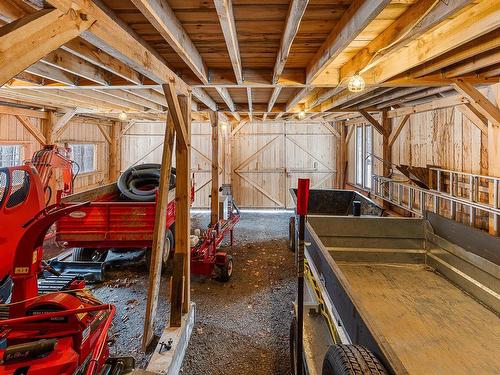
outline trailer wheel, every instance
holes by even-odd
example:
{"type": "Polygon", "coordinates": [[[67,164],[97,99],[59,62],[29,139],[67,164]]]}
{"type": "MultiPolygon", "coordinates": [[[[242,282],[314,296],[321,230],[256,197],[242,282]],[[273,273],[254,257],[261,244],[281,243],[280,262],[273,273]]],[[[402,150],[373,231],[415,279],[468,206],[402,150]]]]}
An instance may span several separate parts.
{"type": "Polygon", "coordinates": [[[375,375],[386,375],[387,373],[385,369],[373,353],[362,346],[358,345],[331,345],[325,355],[322,370],[322,375],[360,375],[364,374],[375,375]]]}
{"type": "Polygon", "coordinates": [[[73,261],[87,261],[100,262],[104,262],[108,254],[108,250],[100,250],[92,248],[73,248],[73,261]]]}
{"type": "Polygon", "coordinates": [[[289,242],[288,246],[290,251],[295,252],[296,244],[295,225],[295,218],[293,215],[289,220],[289,242]]]}
{"type": "Polygon", "coordinates": [[[232,256],[228,255],[227,254],[227,259],[225,264],[223,265],[216,265],[216,268],[217,266],[219,272],[218,273],[217,280],[222,282],[226,282],[229,281],[232,275],[233,271],[233,266],[234,264],[232,256]]]}
{"type": "MultiPolygon", "coordinates": [[[[169,261],[172,248],[173,240],[173,236],[171,231],[168,228],[165,235],[165,242],[163,250],[162,261],[162,273],[167,274],[170,268],[171,262],[169,261]]],[[[151,249],[152,248],[148,247],[145,252],[146,262],[146,266],[149,271],[150,266],[151,256],[151,249]]]]}

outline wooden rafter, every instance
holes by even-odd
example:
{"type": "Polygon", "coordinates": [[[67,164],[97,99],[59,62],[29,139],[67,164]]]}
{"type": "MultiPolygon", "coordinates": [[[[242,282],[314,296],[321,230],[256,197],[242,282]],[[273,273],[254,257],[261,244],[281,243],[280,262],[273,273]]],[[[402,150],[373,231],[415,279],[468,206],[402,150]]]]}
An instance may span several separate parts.
{"type": "Polygon", "coordinates": [[[308,0],[292,0],[289,7],[286,21],[277,56],[274,68],[272,82],[277,83],[282,73],[288,58],[292,44],[297,33],[308,3],[308,0]]]}
{"type": "Polygon", "coordinates": [[[317,52],[307,68],[307,77],[306,81],[310,83],[314,82],[324,71],[328,69],[329,65],[361,32],[390,2],[390,0],[372,0],[368,1],[360,0],[354,0],[342,17],[336,24],[325,41],[317,52]]]}
{"type": "Polygon", "coordinates": [[[297,94],[290,98],[286,104],[285,109],[286,113],[290,111],[314,89],[313,87],[304,87],[304,88],[300,90],[297,94]]]}
{"type": "Polygon", "coordinates": [[[250,87],[247,87],[247,93],[248,109],[249,115],[252,116],[253,112],[253,106],[252,91],[250,87]]]}
{"type": "Polygon", "coordinates": [[[228,107],[231,112],[235,112],[236,108],[232,98],[231,97],[229,92],[226,88],[222,87],[216,87],[216,89],[221,98],[222,98],[228,107]]]}
{"type": "Polygon", "coordinates": [[[500,10],[495,1],[482,1],[469,8],[447,22],[435,28],[398,50],[372,63],[370,69],[363,74],[367,83],[372,84],[378,84],[421,64],[445,53],[470,41],[494,30],[500,26],[500,10]],[[426,49],[421,47],[426,45],[426,49]]]}
{"type": "Polygon", "coordinates": [[[272,94],[268,103],[267,112],[272,112],[273,107],[281,92],[281,87],[275,87],[273,90],[272,94]]]}
{"type": "Polygon", "coordinates": [[[62,46],[61,49],[65,50],[96,66],[106,70],[111,73],[124,79],[130,82],[138,85],[142,83],[143,79],[140,74],[119,60],[101,50],[95,46],[81,38],[75,38],[62,46]]]}
{"type": "Polygon", "coordinates": [[[439,0],[422,0],[417,2],[407,9],[401,16],[379,35],[345,64],[341,67],[340,72],[341,78],[347,78],[361,71],[379,54],[382,54],[401,39],[408,36],[412,28],[426,15],[430,12],[439,0]]]}
{"type": "Polygon", "coordinates": [[[55,51],[44,57],[43,57],[41,61],[56,68],[61,69],[74,75],[91,81],[101,85],[109,85],[111,80],[111,74],[103,69],[92,64],[62,49],[59,49],[55,51]]]}
{"type": "Polygon", "coordinates": [[[41,58],[56,49],[63,44],[74,38],[87,29],[93,24],[94,20],[92,16],[72,10],[64,12],[54,9],[45,9],[4,26],[0,30],[0,86],[4,84],[17,74],[21,72],[36,62],[41,58]]]}
{"type": "Polygon", "coordinates": [[[208,75],[206,66],[199,52],[187,34],[182,25],[175,15],[175,14],[166,1],[156,0],[131,0],[134,4],[163,37],[176,52],[179,56],[190,68],[193,72],[203,84],[208,83],[208,75]]]}
{"type": "Polygon", "coordinates": [[[242,67],[238,41],[236,27],[233,12],[231,0],[213,0],[215,6],[226,43],[231,62],[236,79],[236,81],[239,85],[243,83],[242,67]]]}
{"type": "Polygon", "coordinates": [[[179,93],[187,94],[188,90],[187,86],[172,70],[168,68],[161,56],[155,51],[149,48],[141,38],[122,22],[117,19],[113,12],[101,4],[98,7],[93,1],[79,0],[47,0],[50,4],[61,11],[66,12],[76,6],[89,17],[96,21],[82,37],[105,52],[130,66],[130,67],[158,83],[161,84],[167,81],[171,78],[175,81],[176,89],[179,93]]]}

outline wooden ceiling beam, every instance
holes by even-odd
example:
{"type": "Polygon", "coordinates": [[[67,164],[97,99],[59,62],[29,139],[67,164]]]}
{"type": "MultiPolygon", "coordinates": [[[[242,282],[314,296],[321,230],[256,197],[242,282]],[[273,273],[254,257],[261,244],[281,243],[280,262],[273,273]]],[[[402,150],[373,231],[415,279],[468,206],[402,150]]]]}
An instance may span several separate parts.
{"type": "Polygon", "coordinates": [[[200,88],[196,87],[192,87],[192,93],[197,99],[211,110],[213,111],[217,111],[217,105],[215,101],[206,93],[206,91],[200,88]]]}
{"type": "Polygon", "coordinates": [[[78,57],[88,62],[130,82],[138,85],[142,83],[144,79],[141,75],[124,63],[101,50],[97,47],[80,38],[76,38],[61,46],[61,49],[65,50],[78,57]]]}
{"type": "Polygon", "coordinates": [[[431,102],[410,106],[406,106],[395,109],[387,112],[388,118],[400,117],[409,114],[413,114],[423,112],[460,105],[464,104],[469,103],[468,99],[462,96],[463,95],[459,95],[430,101],[431,102]]]}
{"type": "Polygon", "coordinates": [[[8,24],[0,28],[0,86],[7,82],[16,75],[35,63],[43,57],[68,41],[74,38],[87,29],[93,24],[94,20],[91,16],[74,10],[70,10],[66,12],[54,9],[45,9],[8,24]]]}
{"type": "Polygon", "coordinates": [[[366,46],[360,50],[357,54],[341,67],[340,71],[341,79],[346,79],[361,71],[376,57],[385,53],[396,43],[401,39],[406,38],[414,26],[424,17],[430,12],[439,0],[420,0],[411,6],[394,22],[366,46]]]}
{"type": "Polygon", "coordinates": [[[42,119],[47,119],[47,113],[48,112],[29,109],[22,108],[14,106],[12,106],[0,105],[0,113],[3,114],[17,115],[37,118],[42,119]]]}
{"type": "Polygon", "coordinates": [[[383,109],[388,107],[400,105],[404,104],[404,103],[434,95],[450,90],[450,86],[445,86],[441,87],[436,87],[424,90],[420,87],[417,89],[420,90],[412,94],[407,94],[392,100],[385,100],[376,106],[379,109],[383,109]]]}
{"type": "Polygon", "coordinates": [[[473,57],[467,61],[464,61],[463,63],[456,65],[451,68],[444,69],[441,73],[444,77],[449,78],[453,78],[465,75],[500,63],[500,48],[497,49],[488,53],[478,56],[473,57]]]}
{"type": "Polygon", "coordinates": [[[272,82],[277,83],[283,71],[287,61],[290,51],[292,45],[299,28],[300,24],[308,3],[308,0],[292,0],[289,6],[287,18],[285,24],[285,28],[281,40],[273,72],[273,77],[272,82]]]}
{"type": "MultiPolygon", "coordinates": [[[[231,97],[229,92],[226,88],[222,87],[216,87],[216,91],[217,91],[219,95],[223,100],[226,104],[231,112],[235,112],[236,111],[236,107],[231,97]]],[[[211,113],[214,111],[210,112],[211,113]]]]}
{"type": "Polygon", "coordinates": [[[47,0],[48,3],[66,13],[69,9],[76,8],[83,12],[96,21],[82,37],[84,39],[105,52],[128,65],[135,70],[154,81],[161,84],[167,81],[171,78],[175,81],[177,91],[186,95],[188,92],[188,87],[172,70],[168,68],[163,58],[155,51],[150,48],[144,40],[140,37],[129,27],[118,19],[114,13],[101,2],[82,0],[47,0]]]}
{"type": "Polygon", "coordinates": [[[249,87],[247,87],[247,95],[248,109],[249,115],[251,118],[253,111],[253,104],[252,93],[252,89],[249,87]]]}
{"type": "Polygon", "coordinates": [[[39,61],[27,68],[25,71],[36,76],[67,85],[74,86],[78,84],[78,77],[75,75],[39,61]]]}
{"type": "Polygon", "coordinates": [[[281,87],[275,87],[271,95],[270,99],[268,103],[268,107],[267,108],[268,112],[272,112],[272,110],[281,92],[281,87]]]}
{"type": "Polygon", "coordinates": [[[287,113],[293,109],[293,108],[297,106],[297,104],[301,101],[309,94],[314,90],[314,87],[303,87],[305,88],[300,89],[294,96],[290,98],[286,104],[285,108],[287,113]]]}
{"type": "Polygon", "coordinates": [[[330,64],[366,27],[390,2],[390,0],[372,0],[368,1],[362,0],[354,0],[344,14],[341,19],[337,22],[325,41],[312,59],[307,68],[307,73],[306,82],[313,84],[321,74],[328,70],[330,64]]]}
{"type": "Polygon", "coordinates": [[[52,52],[41,60],[46,64],[65,71],[77,76],[102,85],[109,85],[111,81],[111,74],[108,72],[64,50],[60,49],[52,52]]]}
{"type": "Polygon", "coordinates": [[[237,83],[241,84],[243,83],[242,66],[237,33],[231,0],[213,0],[219,20],[220,25],[222,29],[226,44],[237,83]]]}
{"type": "Polygon", "coordinates": [[[379,84],[383,82],[423,63],[439,56],[470,41],[494,30],[500,26],[500,7],[493,1],[486,0],[478,3],[461,13],[452,19],[424,34],[419,38],[409,43],[403,47],[371,64],[371,68],[362,74],[368,84],[379,84]]]}
{"type": "Polygon", "coordinates": [[[189,66],[192,71],[204,85],[208,83],[208,77],[207,68],[201,56],[196,47],[191,40],[173,11],[168,4],[168,2],[163,0],[131,0],[133,4],[137,7],[146,18],[169,44],[184,62],[189,66]]]}
{"type": "Polygon", "coordinates": [[[153,110],[153,111],[164,112],[164,108],[161,104],[156,103],[130,92],[122,90],[99,90],[100,93],[109,94],[107,95],[113,96],[119,99],[124,100],[135,105],[137,105],[153,110]]]}

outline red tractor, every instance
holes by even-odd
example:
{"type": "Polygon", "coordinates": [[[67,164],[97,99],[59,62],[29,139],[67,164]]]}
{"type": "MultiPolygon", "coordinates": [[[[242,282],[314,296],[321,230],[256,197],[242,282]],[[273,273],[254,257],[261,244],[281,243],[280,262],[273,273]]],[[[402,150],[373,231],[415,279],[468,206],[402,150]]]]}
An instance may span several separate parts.
{"type": "Polygon", "coordinates": [[[24,232],[21,227],[46,207],[49,202],[67,195],[72,194],[74,177],[72,167],[74,163],[69,159],[69,149],[52,145],[48,145],[33,155],[32,161],[24,165],[5,168],[0,168],[0,225],[2,229],[0,233],[0,252],[2,259],[0,263],[0,302],[6,300],[10,294],[12,283],[10,275],[13,268],[14,252],[24,232]],[[59,188],[53,191],[58,183],[59,188]]]}

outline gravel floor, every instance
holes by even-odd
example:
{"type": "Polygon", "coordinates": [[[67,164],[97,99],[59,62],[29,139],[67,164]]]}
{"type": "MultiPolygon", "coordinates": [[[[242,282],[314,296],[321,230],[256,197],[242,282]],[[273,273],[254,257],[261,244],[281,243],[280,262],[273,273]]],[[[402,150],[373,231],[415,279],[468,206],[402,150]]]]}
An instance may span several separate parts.
{"type": "MultiPolygon", "coordinates": [[[[235,246],[226,250],[235,258],[233,278],[227,283],[192,276],[192,299],[197,305],[196,322],[181,373],[190,375],[247,374],[290,374],[288,337],[294,294],[294,277],[293,254],[287,250],[287,233],[289,213],[257,213],[243,212],[235,231],[235,246]]],[[[114,303],[117,307],[117,312],[111,332],[114,342],[110,348],[113,355],[131,355],[135,357],[138,367],[144,368],[152,352],[141,353],[140,347],[147,291],[147,273],[141,252],[123,254],[109,254],[108,261],[107,282],[92,287],[94,294],[104,302],[114,303]]],[[[169,314],[167,278],[162,278],[159,307],[155,327],[155,334],[160,335],[169,314]]],[[[192,220],[192,227],[205,228],[209,218],[207,214],[195,213],[192,220]]]]}

